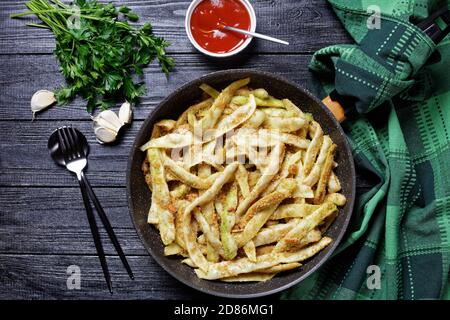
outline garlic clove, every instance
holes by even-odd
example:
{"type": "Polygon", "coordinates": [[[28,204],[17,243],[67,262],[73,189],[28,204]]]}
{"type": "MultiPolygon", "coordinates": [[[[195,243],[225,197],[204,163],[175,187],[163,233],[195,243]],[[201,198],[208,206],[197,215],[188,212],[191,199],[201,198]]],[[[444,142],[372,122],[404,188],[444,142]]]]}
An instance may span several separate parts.
{"type": "Polygon", "coordinates": [[[131,123],[132,117],[132,111],[131,104],[128,102],[124,102],[126,103],[123,103],[119,110],[118,116],[120,120],[123,124],[127,124],[131,123]]]}
{"type": "Polygon", "coordinates": [[[116,132],[117,131],[118,131],[122,125],[122,124],[119,118],[116,113],[110,110],[104,110],[106,111],[102,111],[99,115],[100,117],[108,122],[117,128],[116,132]]]}
{"type": "Polygon", "coordinates": [[[103,111],[95,117],[93,118],[94,124],[95,125],[109,129],[113,131],[118,132],[122,126],[123,125],[116,113],[110,110],[106,110],[104,111],[103,111]]]}
{"type": "Polygon", "coordinates": [[[95,117],[94,119],[93,117],[93,122],[94,130],[100,127],[108,129],[115,132],[118,132],[120,128],[118,128],[113,124],[106,120],[101,117],[95,117]]]}
{"type": "Polygon", "coordinates": [[[95,134],[98,142],[102,144],[105,143],[109,143],[114,142],[117,136],[117,132],[113,131],[103,127],[96,127],[94,131],[95,134]]]}
{"type": "Polygon", "coordinates": [[[132,112],[130,103],[126,102],[120,107],[119,115],[110,110],[106,110],[99,113],[96,117],[92,117],[93,123],[94,132],[97,138],[97,141],[102,144],[105,143],[109,143],[114,142],[120,130],[123,125],[131,122],[132,112]]]}
{"type": "Polygon", "coordinates": [[[33,120],[35,117],[35,113],[36,113],[43,110],[47,108],[56,102],[56,100],[55,96],[53,92],[48,90],[39,90],[32,95],[30,106],[31,104],[31,109],[33,116],[33,120]]]}

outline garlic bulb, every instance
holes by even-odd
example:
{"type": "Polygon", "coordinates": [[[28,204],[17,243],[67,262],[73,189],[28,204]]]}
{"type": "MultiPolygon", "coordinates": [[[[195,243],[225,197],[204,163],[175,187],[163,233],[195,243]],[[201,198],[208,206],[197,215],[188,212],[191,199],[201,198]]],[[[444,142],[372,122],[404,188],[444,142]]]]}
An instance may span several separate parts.
{"type": "Polygon", "coordinates": [[[47,108],[56,102],[56,99],[54,93],[48,90],[39,90],[32,95],[31,102],[32,119],[33,121],[35,117],[35,113],[36,113],[43,110],[47,108]]]}
{"type": "Polygon", "coordinates": [[[102,144],[114,142],[122,126],[131,122],[132,113],[131,106],[127,101],[121,107],[118,115],[114,112],[110,110],[106,110],[99,113],[96,117],[92,117],[93,123],[94,132],[97,138],[97,141],[102,144]]]}
{"type": "Polygon", "coordinates": [[[131,123],[132,117],[132,111],[131,104],[128,102],[124,102],[126,103],[123,103],[119,110],[119,114],[118,115],[123,124],[127,124],[131,123]]]}

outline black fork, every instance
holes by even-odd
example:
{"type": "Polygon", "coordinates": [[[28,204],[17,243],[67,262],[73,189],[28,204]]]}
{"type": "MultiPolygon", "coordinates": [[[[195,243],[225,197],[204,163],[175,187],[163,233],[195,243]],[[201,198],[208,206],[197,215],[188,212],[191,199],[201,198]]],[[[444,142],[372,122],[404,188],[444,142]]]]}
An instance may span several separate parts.
{"type": "Polygon", "coordinates": [[[126,258],[109,221],[88,180],[83,171],[87,164],[87,156],[85,152],[87,145],[86,139],[72,127],[63,127],[56,130],[59,144],[66,168],[70,171],[75,173],[79,182],[80,188],[82,192],[83,199],[87,214],[90,227],[106,281],[111,294],[112,288],[110,276],[103,248],[100,238],[95,218],[89,202],[90,197],[103,224],[121,260],[131,279],[134,279],[134,276],[126,258]]]}

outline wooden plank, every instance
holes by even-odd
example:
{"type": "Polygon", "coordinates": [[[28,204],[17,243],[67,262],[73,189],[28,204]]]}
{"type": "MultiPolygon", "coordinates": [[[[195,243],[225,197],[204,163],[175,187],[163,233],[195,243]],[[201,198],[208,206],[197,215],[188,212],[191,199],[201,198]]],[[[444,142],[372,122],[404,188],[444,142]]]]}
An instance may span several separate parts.
{"type": "MultiPolygon", "coordinates": [[[[72,227],[61,227],[57,222],[46,226],[36,227],[31,224],[20,226],[16,226],[0,227],[0,254],[46,254],[59,255],[72,254],[93,255],[97,254],[92,236],[88,226],[72,227]]],[[[149,254],[143,246],[134,229],[114,228],[116,235],[123,250],[126,255],[136,255],[145,256],[149,254]]],[[[106,232],[101,228],[100,233],[106,255],[115,255],[117,254],[106,232]]],[[[85,216],[84,209],[80,209],[77,213],[79,217],[79,223],[85,222],[87,225],[87,219],[85,216]]],[[[128,215],[127,211],[122,214],[128,215]]],[[[101,224],[98,219],[98,224],[101,224]]]]}
{"type": "MultiPolygon", "coordinates": [[[[0,229],[6,229],[10,227],[47,228],[52,228],[56,229],[61,228],[67,229],[74,228],[88,228],[88,224],[86,218],[82,198],[78,186],[74,185],[74,187],[53,187],[31,188],[14,187],[10,188],[0,188],[0,205],[2,214],[0,216],[0,229]]],[[[134,227],[129,216],[125,188],[107,188],[101,187],[94,190],[108,217],[112,225],[116,229],[133,229],[134,227]]],[[[8,241],[8,239],[0,239],[0,241],[8,241]]]]}
{"type": "MultiPolygon", "coordinates": [[[[145,119],[160,101],[180,86],[205,74],[223,69],[242,68],[248,68],[274,72],[306,87],[311,80],[311,73],[307,70],[311,55],[262,55],[252,56],[246,55],[240,56],[238,60],[230,61],[218,64],[211,62],[201,55],[177,55],[175,58],[177,67],[168,79],[159,71],[157,65],[146,68],[144,78],[147,84],[148,94],[135,109],[134,119],[145,119]]],[[[55,58],[49,55],[33,56],[22,55],[2,56],[2,62],[0,69],[0,119],[5,120],[31,120],[30,99],[34,92],[41,89],[55,89],[61,86],[64,80],[58,69],[58,64],[55,58]]],[[[77,99],[68,105],[54,107],[41,113],[37,116],[39,121],[45,119],[65,119],[69,120],[84,119],[89,119],[83,100],[77,99]]],[[[31,127],[34,124],[26,124],[31,127]]]]}
{"type": "Polygon", "coordinates": [[[118,146],[103,146],[98,144],[95,139],[92,127],[91,120],[75,122],[59,121],[50,122],[44,121],[18,123],[13,121],[0,121],[0,132],[4,133],[0,142],[0,164],[2,171],[0,175],[0,186],[77,186],[75,177],[64,168],[56,165],[52,160],[47,149],[47,140],[53,130],[62,125],[72,125],[85,134],[90,145],[89,161],[87,171],[87,175],[93,186],[124,187],[127,163],[131,144],[135,137],[142,121],[134,121],[131,127],[125,131],[118,146]]]}
{"type": "MultiPolygon", "coordinates": [[[[249,49],[250,52],[313,52],[322,47],[336,43],[350,43],[350,38],[340,24],[327,2],[322,0],[284,1],[265,0],[252,2],[257,16],[257,31],[277,37],[290,42],[290,46],[284,46],[261,40],[255,41],[249,49]]],[[[185,12],[190,1],[182,1],[144,0],[140,1],[130,0],[112,1],[120,5],[128,5],[141,16],[141,21],[151,21],[156,34],[162,36],[172,44],[168,51],[174,53],[182,52],[187,53],[195,52],[186,35],[184,27],[185,12]]],[[[54,48],[54,42],[52,34],[48,31],[36,28],[25,27],[25,23],[38,21],[32,18],[14,19],[9,18],[9,14],[26,11],[22,0],[2,0],[0,6],[0,53],[51,53],[54,48]]]]}
{"type": "Polygon", "coordinates": [[[127,258],[135,275],[135,280],[130,280],[118,256],[108,256],[107,260],[112,279],[114,294],[111,295],[107,289],[98,258],[94,256],[66,255],[0,255],[0,299],[165,299],[186,299],[211,298],[183,284],[172,277],[167,273],[149,256],[132,256],[127,258]],[[67,268],[71,265],[76,265],[80,267],[81,275],[81,290],[67,290],[67,268]]]}
{"type": "MultiPolygon", "coordinates": [[[[2,196],[0,200],[2,211],[0,218],[0,253],[67,254],[88,254],[95,255],[96,252],[88,224],[82,199],[78,188],[0,188],[2,196]]],[[[95,188],[96,193],[112,225],[125,253],[129,255],[144,255],[148,254],[137,235],[130,218],[127,204],[125,188],[95,188]]],[[[106,254],[117,254],[106,233],[102,227],[100,230],[106,254]]],[[[98,218],[98,226],[103,226],[98,218]]]]}

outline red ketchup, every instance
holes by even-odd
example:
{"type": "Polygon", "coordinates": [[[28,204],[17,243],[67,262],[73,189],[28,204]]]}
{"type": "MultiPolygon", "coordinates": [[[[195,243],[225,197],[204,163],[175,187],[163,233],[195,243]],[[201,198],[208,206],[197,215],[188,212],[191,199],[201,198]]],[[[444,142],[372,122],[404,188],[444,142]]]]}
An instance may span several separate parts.
{"type": "Polygon", "coordinates": [[[238,0],[204,0],[197,5],[191,16],[190,25],[192,34],[196,42],[204,49],[213,53],[227,53],[236,49],[244,43],[247,38],[247,36],[223,29],[223,25],[234,27],[246,30],[250,30],[251,22],[249,13],[244,4],[238,0]]]}

